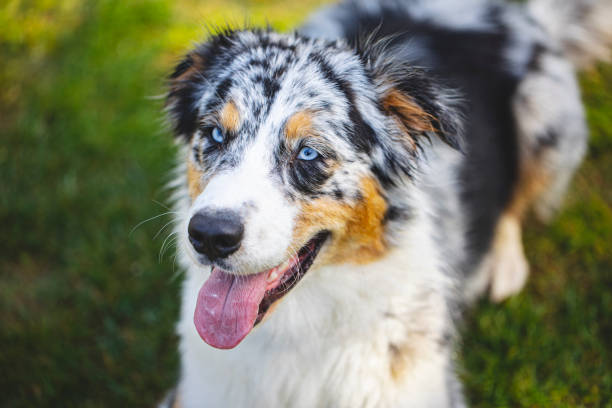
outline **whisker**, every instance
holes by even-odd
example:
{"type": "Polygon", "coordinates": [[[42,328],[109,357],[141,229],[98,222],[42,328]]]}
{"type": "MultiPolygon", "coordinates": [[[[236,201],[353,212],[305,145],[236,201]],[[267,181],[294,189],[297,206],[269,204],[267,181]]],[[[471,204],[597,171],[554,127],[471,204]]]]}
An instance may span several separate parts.
{"type": "Polygon", "coordinates": [[[162,263],[163,256],[165,253],[167,249],[171,244],[176,242],[176,239],[179,237],[173,232],[172,231],[165,239],[162,244],[158,258],[158,262],[162,263]]]}
{"type": "Polygon", "coordinates": [[[169,221],[154,235],[153,240],[155,240],[167,227],[173,223],[175,223],[181,221],[177,219],[173,219],[169,221]]]}
{"type": "Polygon", "coordinates": [[[173,282],[178,279],[179,279],[182,274],[183,274],[183,270],[179,267],[178,269],[176,263],[177,261],[178,253],[176,250],[175,253],[173,257],[172,268],[173,273],[170,279],[171,282],[173,282]]]}
{"type": "Polygon", "coordinates": [[[176,213],[175,211],[171,211],[170,207],[169,207],[163,203],[158,201],[154,199],[151,201],[153,202],[168,210],[168,211],[172,213],[176,213]]]}
{"type": "MultiPolygon", "coordinates": [[[[296,259],[298,259],[296,275],[298,280],[300,279],[301,267],[300,263],[299,262],[299,258],[298,251],[290,244],[288,247],[288,251],[290,251],[296,259]]],[[[280,292],[278,293],[287,293],[290,289],[286,282],[281,285],[283,285],[280,292]]]]}
{"type": "Polygon", "coordinates": [[[131,236],[134,231],[141,226],[147,222],[148,222],[161,217],[164,216],[174,213],[176,213],[172,211],[170,211],[152,217],[140,222],[134,227],[132,229],[128,235],[129,236],[131,236]]]}

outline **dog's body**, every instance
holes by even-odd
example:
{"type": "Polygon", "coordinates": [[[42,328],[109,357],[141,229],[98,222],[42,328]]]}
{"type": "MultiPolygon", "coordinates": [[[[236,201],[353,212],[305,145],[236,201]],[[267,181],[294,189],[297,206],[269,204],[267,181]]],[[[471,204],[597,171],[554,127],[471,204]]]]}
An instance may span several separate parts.
{"type": "Polygon", "coordinates": [[[484,1],[424,0],[352,1],[320,10],[297,34],[283,35],[265,31],[224,32],[189,54],[173,75],[168,102],[175,130],[189,145],[181,151],[187,159],[177,183],[178,251],[186,272],[179,332],[182,370],[176,395],[167,404],[188,407],[452,407],[465,405],[451,359],[457,310],[490,287],[491,297],[499,300],[521,290],[527,275],[520,234],[521,217],[532,204],[546,218],[557,204],[585,150],[587,134],[574,67],[605,56],[608,23],[612,8],[606,3],[583,0],[568,8],[562,0],[535,0],[524,7],[484,1]]]}

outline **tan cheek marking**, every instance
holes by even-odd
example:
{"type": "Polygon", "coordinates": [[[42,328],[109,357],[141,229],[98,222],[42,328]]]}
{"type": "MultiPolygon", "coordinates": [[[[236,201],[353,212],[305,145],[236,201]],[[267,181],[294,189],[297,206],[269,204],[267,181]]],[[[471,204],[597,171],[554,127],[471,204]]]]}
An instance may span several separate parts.
{"type": "Polygon", "coordinates": [[[432,123],[436,119],[421,108],[409,97],[397,90],[392,89],[383,100],[383,108],[390,114],[395,116],[405,130],[409,138],[409,142],[412,148],[416,148],[416,144],[410,132],[429,132],[436,131],[432,123]]]}
{"type": "Polygon", "coordinates": [[[240,116],[237,108],[235,104],[230,101],[225,105],[221,111],[220,116],[220,122],[226,131],[233,132],[237,132],[239,128],[240,124],[240,116]]]}
{"type": "Polygon", "coordinates": [[[383,220],[387,207],[385,200],[380,194],[378,188],[378,184],[373,178],[365,178],[361,181],[363,200],[352,206],[327,197],[318,199],[304,205],[294,233],[294,245],[301,245],[319,231],[325,229],[332,231],[334,238],[331,245],[319,261],[325,263],[351,263],[362,264],[371,262],[381,257],[386,252],[386,245],[384,241],[384,233],[383,220]]]}
{"type": "Polygon", "coordinates": [[[386,249],[384,238],[384,230],[383,221],[387,208],[386,202],[379,192],[378,184],[373,178],[366,178],[362,180],[362,188],[363,202],[359,204],[354,210],[351,217],[348,221],[345,234],[338,244],[338,258],[335,262],[342,262],[351,261],[357,263],[364,263],[369,262],[382,256],[386,249]]]}
{"type": "Polygon", "coordinates": [[[308,111],[303,111],[295,114],[289,118],[285,127],[285,134],[288,141],[293,141],[301,138],[312,133],[312,113],[308,111]]]}
{"type": "Polygon", "coordinates": [[[190,196],[194,201],[198,195],[203,191],[204,187],[202,179],[203,173],[199,170],[190,162],[188,162],[187,166],[187,170],[188,190],[190,196]]]}

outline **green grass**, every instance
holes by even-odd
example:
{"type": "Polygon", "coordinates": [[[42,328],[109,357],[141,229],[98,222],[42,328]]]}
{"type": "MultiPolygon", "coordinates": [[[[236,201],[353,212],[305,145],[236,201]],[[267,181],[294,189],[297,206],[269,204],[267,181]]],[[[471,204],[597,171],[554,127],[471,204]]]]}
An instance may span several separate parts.
{"type": "MultiPolygon", "coordinates": [[[[206,34],[201,22],[220,23],[227,19],[239,24],[245,21],[287,29],[299,22],[308,11],[324,1],[308,0],[289,5],[279,0],[182,2],[180,7],[170,0],[96,1],[7,0],[0,9],[0,330],[0,405],[10,407],[43,406],[151,406],[176,379],[178,359],[173,325],[177,317],[180,274],[174,266],[171,252],[157,261],[165,234],[153,238],[169,219],[161,216],[133,230],[139,222],[163,213],[167,194],[163,187],[173,163],[173,140],[163,125],[160,100],[153,97],[164,92],[164,78],[183,51],[206,34]]],[[[482,301],[467,320],[461,349],[462,375],[473,406],[612,406],[612,67],[603,66],[582,78],[593,136],[588,159],[576,179],[563,214],[550,226],[530,225],[525,234],[526,250],[532,265],[532,276],[525,293],[499,306],[482,301]]]]}

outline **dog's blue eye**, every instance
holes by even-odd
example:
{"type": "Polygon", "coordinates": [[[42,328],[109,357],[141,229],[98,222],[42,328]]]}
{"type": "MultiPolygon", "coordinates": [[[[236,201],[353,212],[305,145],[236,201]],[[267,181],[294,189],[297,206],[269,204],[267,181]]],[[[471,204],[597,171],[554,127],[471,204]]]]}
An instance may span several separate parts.
{"type": "Polygon", "coordinates": [[[300,150],[300,151],[298,155],[298,159],[303,160],[310,161],[316,159],[319,155],[319,153],[314,149],[309,147],[305,147],[300,150]]]}
{"type": "Polygon", "coordinates": [[[221,130],[217,127],[214,127],[211,132],[211,136],[214,141],[218,143],[223,143],[225,140],[225,136],[221,130]]]}

